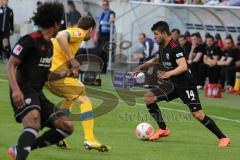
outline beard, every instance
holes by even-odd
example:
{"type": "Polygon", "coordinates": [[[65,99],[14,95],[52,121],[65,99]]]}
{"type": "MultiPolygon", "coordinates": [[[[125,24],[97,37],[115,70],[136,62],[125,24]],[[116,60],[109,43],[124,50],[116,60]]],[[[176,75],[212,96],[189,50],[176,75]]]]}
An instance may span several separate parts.
{"type": "Polygon", "coordinates": [[[158,44],[162,46],[163,45],[164,45],[165,40],[163,39],[165,38],[161,38],[158,43],[158,44]]]}

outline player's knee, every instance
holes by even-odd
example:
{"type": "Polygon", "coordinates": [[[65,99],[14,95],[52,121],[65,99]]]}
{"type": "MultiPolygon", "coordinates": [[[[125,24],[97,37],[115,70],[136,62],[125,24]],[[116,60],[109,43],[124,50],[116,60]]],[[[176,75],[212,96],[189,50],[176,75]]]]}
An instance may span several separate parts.
{"type": "Polygon", "coordinates": [[[54,127],[68,132],[69,134],[73,133],[74,129],[74,127],[71,121],[66,118],[67,117],[62,117],[62,118],[55,121],[54,123],[54,127]]]}
{"type": "Polygon", "coordinates": [[[40,120],[41,122],[40,114],[38,110],[33,110],[31,111],[24,117],[22,121],[25,128],[27,127],[32,128],[39,130],[41,127],[41,125],[40,120]]]}
{"type": "Polygon", "coordinates": [[[201,120],[200,121],[204,119],[205,115],[203,111],[202,110],[198,110],[200,111],[192,112],[193,117],[197,119],[197,120],[201,120]]]}
{"type": "Polygon", "coordinates": [[[63,128],[62,129],[66,131],[70,134],[72,134],[74,130],[74,127],[71,121],[64,121],[63,126],[63,128]]]}
{"type": "Polygon", "coordinates": [[[144,95],[144,101],[146,105],[151,104],[156,102],[156,98],[154,94],[150,92],[146,92],[144,95]]]}

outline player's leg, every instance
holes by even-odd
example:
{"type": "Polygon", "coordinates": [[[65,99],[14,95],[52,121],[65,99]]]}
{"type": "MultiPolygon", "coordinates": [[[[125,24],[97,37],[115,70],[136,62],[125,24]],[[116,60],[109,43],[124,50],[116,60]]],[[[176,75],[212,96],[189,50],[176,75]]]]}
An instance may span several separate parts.
{"type": "Polygon", "coordinates": [[[199,111],[192,112],[193,117],[197,119],[199,121],[219,139],[219,143],[218,146],[221,147],[225,147],[229,146],[231,142],[230,138],[226,137],[219,127],[217,125],[211,118],[204,114],[203,110],[199,110],[199,111]]]}
{"type": "Polygon", "coordinates": [[[31,145],[34,143],[37,136],[39,129],[40,131],[41,125],[40,110],[41,110],[40,106],[40,102],[38,96],[38,94],[34,92],[29,92],[31,93],[24,93],[24,97],[29,97],[25,99],[25,105],[20,109],[14,106],[13,101],[11,96],[11,100],[13,108],[13,109],[15,113],[15,117],[17,122],[21,122],[22,123],[24,128],[22,133],[19,137],[18,142],[16,147],[10,147],[9,149],[9,153],[13,158],[17,158],[17,160],[25,160],[28,156],[31,150],[31,145]]]}
{"type": "Polygon", "coordinates": [[[84,89],[82,95],[74,99],[74,103],[75,101],[79,106],[80,111],[81,115],[80,116],[80,120],[82,124],[84,132],[85,137],[85,141],[84,144],[85,148],[91,150],[91,149],[95,149],[99,151],[105,152],[106,151],[110,151],[111,149],[109,146],[101,144],[95,137],[94,134],[94,119],[93,108],[92,104],[85,91],[84,89]]]}
{"type": "Polygon", "coordinates": [[[72,134],[73,132],[73,124],[63,113],[57,112],[56,113],[51,115],[50,119],[47,126],[50,128],[50,129],[45,132],[39,137],[37,138],[35,142],[32,146],[33,151],[34,149],[47,147],[51,145],[57,144],[60,141],[66,138],[72,134]]]}
{"type": "Polygon", "coordinates": [[[72,78],[67,78],[64,80],[64,84],[60,83],[58,83],[62,81],[54,82],[49,82],[47,88],[52,92],[57,95],[61,95],[65,98],[65,102],[61,103],[60,108],[66,112],[70,113],[69,111],[73,103],[79,106],[81,116],[79,116],[79,120],[80,120],[82,124],[86,142],[90,142],[87,144],[94,144],[95,147],[92,149],[100,149],[101,152],[102,147],[106,148],[108,149],[103,151],[109,151],[108,146],[104,147],[105,145],[100,144],[96,139],[94,135],[94,126],[93,111],[93,107],[90,100],[89,99],[86,95],[85,91],[84,86],[79,80],[72,78]]]}
{"type": "Polygon", "coordinates": [[[184,103],[188,105],[189,108],[192,113],[193,117],[203,124],[203,125],[215,135],[216,135],[219,140],[220,140],[219,145],[219,147],[227,147],[230,143],[230,139],[226,137],[213,120],[209,117],[203,112],[201,104],[199,98],[198,93],[196,88],[191,88],[187,89],[179,89],[177,92],[177,93],[184,103]]]}
{"type": "Polygon", "coordinates": [[[169,136],[170,134],[170,130],[166,128],[166,124],[164,120],[160,109],[157,103],[158,101],[162,101],[164,100],[169,101],[175,98],[174,93],[174,92],[169,93],[171,94],[164,94],[160,89],[156,88],[149,91],[144,94],[144,101],[148,110],[150,114],[157,123],[159,128],[155,133],[153,136],[149,137],[149,140],[156,140],[162,137],[169,136]]]}
{"type": "Polygon", "coordinates": [[[41,113],[41,119],[42,127],[46,126],[50,128],[50,129],[45,132],[39,137],[36,140],[32,147],[33,149],[46,147],[57,143],[67,137],[72,134],[73,130],[73,126],[72,123],[67,117],[64,112],[61,111],[52,103],[43,95],[45,94],[41,94],[40,97],[41,104],[42,108],[41,113]]]}
{"type": "Polygon", "coordinates": [[[54,82],[49,82],[49,84],[51,84],[46,87],[53,93],[57,95],[62,95],[65,99],[59,106],[66,114],[68,111],[68,115],[70,113],[69,111],[74,104],[78,105],[81,115],[79,118],[82,124],[85,137],[85,140],[89,141],[93,141],[95,140],[93,132],[94,125],[93,114],[93,109],[92,105],[90,101],[87,97],[85,92],[84,86],[79,80],[71,78],[67,78],[67,80],[64,80],[64,84],[58,83],[62,81],[54,82]]]}
{"type": "Polygon", "coordinates": [[[22,119],[22,123],[24,127],[24,130],[20,137],[19,136],[17,147],[17,160],[25,160],[32,149],[31,147],[35,142],[37,135],[37,134],[41,127],[40,122],[40,114],[39,110],[35,110],[37,109],[31,111],[22,119]]]}
{"type": "Polygon", "coordinates": [[[40,129],[40,114],[39,110],[35,109],[33,109],[26,112],[25,112],[22,118],[22,123],[24,127],[24,129],[21,135],[19,136],[17,146],[11,147],[9,149],[9,153],[11,157],[15,160],[26,160],[28,156],[32,149],[32,146],[35,142],[38,132],[40,129]]]}
{"type": "Polygon", "coordinates": [[[166,128],[166,123],[165,123],[160,109],[157,103],[158,100],[154,93],[150,91],[149,91],[144,94],[144,101],[147,107],[150,114],[154,119],[157,123],[159,128],[165,130],[166,128]]]}
{"type": "MultiPolygon", "coordinates": [[[[65,91],[61,90],[62,94],[66,100],[61,104],[61,109],[66,109],[71,107],[74,103],[79,106],[79,108],[81,116],[79,117],[79,121],[81,121],[83,128],[85,139],[87,141],[95,141],[94,133],[93,132],[94,128],[93,109],[91,102],[86,95],[85,89],[84,86],[79,80],[75,79],[69,79],[69,83],[65,83],[64,90],[65,91]]],[[[59,88],[61,87],[56,87],[59,88]]]]}

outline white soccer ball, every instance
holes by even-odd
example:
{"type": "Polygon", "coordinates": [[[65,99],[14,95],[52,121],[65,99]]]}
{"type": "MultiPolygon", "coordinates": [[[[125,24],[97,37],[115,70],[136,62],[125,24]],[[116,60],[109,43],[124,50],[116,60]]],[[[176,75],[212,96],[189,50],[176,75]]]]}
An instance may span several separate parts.
{"type": "Polygon", "coordinates": [[[136,135],[138,139],[146,140],[147,139],[154,134],[154,129],[151,124],[144,122],[142,123],[140,123],[136,128],[136,135]]]}
{"type": "Polygon", "coordinates": [[[145,83],[145,74],[142,72],[140,72],[136,77],[135,75],[135,79],[138,84],[142,84],[145,83]]]}

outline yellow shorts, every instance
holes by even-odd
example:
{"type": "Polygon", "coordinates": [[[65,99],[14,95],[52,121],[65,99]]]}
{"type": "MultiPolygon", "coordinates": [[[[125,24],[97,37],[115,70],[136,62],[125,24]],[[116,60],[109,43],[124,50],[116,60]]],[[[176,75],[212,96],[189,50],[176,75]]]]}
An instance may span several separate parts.
{"type": "Polygon", "coordinates": [[[75,78],[70,78],[68,77],[63,79],[55,81],[48,81],[45,83],[45,87],[55,95],[61,97],[65,98],[68,101],[73,101],[77,98],[81,96],[85,96],[86,94],[84,85],[77,79],[75,78]]]}

